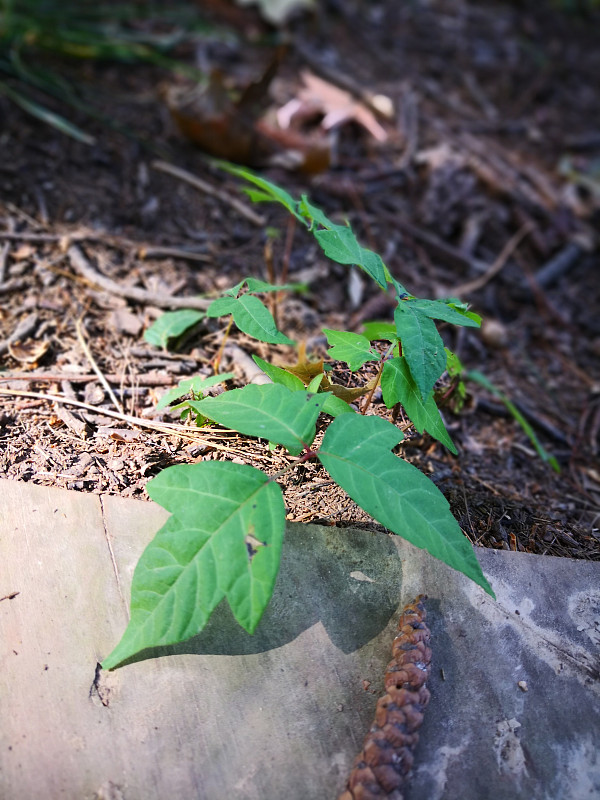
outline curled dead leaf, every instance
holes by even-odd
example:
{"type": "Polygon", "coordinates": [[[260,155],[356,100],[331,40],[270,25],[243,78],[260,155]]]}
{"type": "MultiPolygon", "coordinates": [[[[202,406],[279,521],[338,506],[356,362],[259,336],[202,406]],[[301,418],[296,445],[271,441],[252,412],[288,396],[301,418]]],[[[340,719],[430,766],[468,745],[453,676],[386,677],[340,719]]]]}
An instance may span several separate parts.
{"type": "Polygon", "coordinates": [[[22,363],[35,364],[43,357],[50,347],[50,342],[47,340],[31,340],[24,343],[17,341],[8,344],[8,351],[12,358],[22,363]]]}

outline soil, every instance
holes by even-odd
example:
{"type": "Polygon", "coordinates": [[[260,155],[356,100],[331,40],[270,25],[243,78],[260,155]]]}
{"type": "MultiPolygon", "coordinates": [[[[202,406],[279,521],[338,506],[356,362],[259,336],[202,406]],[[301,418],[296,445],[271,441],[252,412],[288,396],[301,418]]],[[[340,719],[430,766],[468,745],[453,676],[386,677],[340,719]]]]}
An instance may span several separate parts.
{"type": "MultiPolygon", "coordinates": [[[[294,98],[304,68],[338,84],[392,100],[393,115],[379,120],[387,136],[380,142],[354,121],[336,129],[329,168],[311,176],[270,164],[263,173],[295,196],[305,193],[331,217],[348,220],[365,245],[381,253],[391,272],[418,297],[461,296],[486,320],[481,330],[441,327],[442,336],[468,369],[480,371],[519,408],[543,446],[561,465],[558,474],[536,453],[531,440],[498,398],[470,381],[465,406],[456,414],[447,404],[441,411],[459,452],[458,457],[408,427],[401,454],[427,473],[445,494],[466,535],[477,545],[593,560],[600,556],[600,373],[600,283],[598,279],[600,50],[597,46],[598,13],[567,13],[550,4],[480,4],[458,1],[404,3],[389,0],[371,4],[322,2],[317,16],[293,20],[286,32],[291,44],[272,89],[279,97],[294,98]]],[[[210,372],[225,336],[219,320],[205,320],[167,349],[148,345],[143,333],[168,306],[170,296],[189,297],[219,292],[246,276],[306,283],[309,290],[277,298],[279,328],[318,358],[327,353],[322,327],[360,331],[365,319],[391,319],[391,301],[350,269],[327,261],[309,234],[294,227],[279,207],[252,207],[266,219],[254,222],[227,200],[210,195],[155,167],[156,159],[169,162],[244,203],[237,180],[217,169],[177,128],[161,98],[160,84],[178,79],[149,65],[47,63],[68,77],[114,122],[111,128],[69,110],[68,116],[96,138],[94,146],[82,144],[39,122],[0,95],[1,178],[0,211],[0,470],[8,478],[82,491],[145,498],[145,483],[169,464],[233,458],[277,473],[289,462],[281,448],[212,429],[163,427],[180,421],[177,413],[155,411],[160,395],[183,378],[210,372]],[[81,262],[114,284],[99,283],[81,271],[81,262]],[[150,293],[145,302],[124,296],[132,287],[150,293]],[[117,407],[138,422],[111,415],[117,407]]],[[[273,56],[276,33],[242,10],[228,22],[227,35],[181,51],[179,57],[220,69],[242,83],[255,80],[273,56]]],[[[380,529],[314,464],[306,463],[284,480],[288,519],[380,529]]],[[[260,344],[233,329],[224,349],[220,368],[235,372],[234,387],[253,379],[252,353],[279,364],[295,360],[293,348],[260,344]]],[[[352,387],[369,376],[334,364],[336,379],[352,387]]],[[[377,393],[369,413],[389,415],[377,393]]]]}

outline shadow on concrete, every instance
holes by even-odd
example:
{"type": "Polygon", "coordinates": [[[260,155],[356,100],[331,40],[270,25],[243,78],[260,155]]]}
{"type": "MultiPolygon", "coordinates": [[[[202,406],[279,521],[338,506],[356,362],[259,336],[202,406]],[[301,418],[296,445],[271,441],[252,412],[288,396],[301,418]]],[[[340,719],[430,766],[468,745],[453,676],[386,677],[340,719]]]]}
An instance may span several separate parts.
{"type": "Polygon", "coordinates": [[[281,566],[273,596],[255,633],[251,635],[245,632],[235,620],[225,600],[216,609],[204,630],[198,635],[180,644],[145,650],[123,663],[128,664],[161,656],[187,654],[238,655],[265,652],[289,643],[320,620],[334,645],[347,654],[358,650],[383,630],[398,607],[401,592],[402,564],[390,535],[372,533],[366,540],[364,531],[288,523],[282,554],[281,566]]]}

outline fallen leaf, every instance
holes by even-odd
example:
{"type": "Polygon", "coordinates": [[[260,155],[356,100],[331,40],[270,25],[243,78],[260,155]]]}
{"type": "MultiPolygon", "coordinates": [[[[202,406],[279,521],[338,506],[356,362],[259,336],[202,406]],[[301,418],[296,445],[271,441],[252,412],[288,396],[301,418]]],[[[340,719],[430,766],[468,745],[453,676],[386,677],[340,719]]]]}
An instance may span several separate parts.
{"type": "Polygon", "coordinates": [[[387,141],[388,135],[371,110],[363,103],[355,98],[348,92],[316,76],[308,71],[303,71],[301,75],[304,85],[298,92],[297,97],[279,109],[277,117],[281,129],[292,126],[297,120],[304,120],[312,115],[323,114],[320,126],[326,131],[351,121],[356,122],[368,131],[378,142],[387,141]]]}
{"type": "Polygon", "coordinates": [[[300,379],[305,385],[309,384],[313,378],[323,372],[324,364],[324,360],[314,361],[309,361],[306,356],[306,344],[302,341],[298,347],[298,357],[295,364],[288,365],[282,364],[281,368],[294,375],[300,379]]]}
{"type": "Polygon", "coordinates": [[[8,351],[12,358],[22,363],[35,364],[43,357],[50,347],[50,342],[47,340],[30,340],[29,342],[23,343],[16,341],[8,344],[8,351]]]}

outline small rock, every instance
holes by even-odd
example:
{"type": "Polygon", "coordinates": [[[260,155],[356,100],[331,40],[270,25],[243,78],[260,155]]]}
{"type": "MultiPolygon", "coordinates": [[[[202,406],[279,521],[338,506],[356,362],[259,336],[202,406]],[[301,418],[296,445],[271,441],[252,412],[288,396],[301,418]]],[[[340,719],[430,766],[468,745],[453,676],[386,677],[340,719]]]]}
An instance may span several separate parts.
{"type": "Polygon", "coordinates": [[[498,320],[490,319],[484,319],[481,326],[481,335],[484,342],[488,347],[496,349],[504,348],[508,345],[509,337],[506,326],[498,320]]]}

